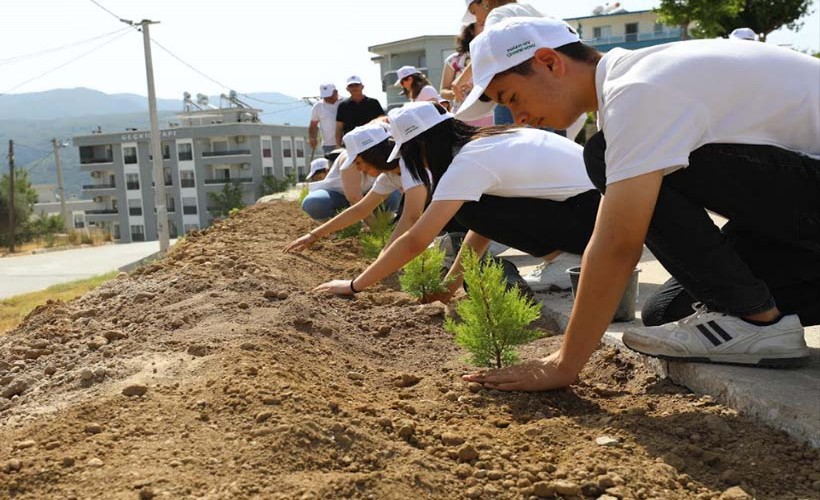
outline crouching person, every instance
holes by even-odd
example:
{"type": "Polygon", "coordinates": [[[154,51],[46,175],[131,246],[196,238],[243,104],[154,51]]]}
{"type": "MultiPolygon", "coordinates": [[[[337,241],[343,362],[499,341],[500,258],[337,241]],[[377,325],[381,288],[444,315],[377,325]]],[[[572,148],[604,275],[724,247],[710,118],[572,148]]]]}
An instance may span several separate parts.
{"type": "MultiPolygon", "coordinates": [[[[549,260],[561,252],[583,253],[591,234],[600,198],[584,171],[581,147],[565,138],[536,129],[496,128],[479,129],[457,121],[440,106],[429,102],[408,104],[389,113],[392,134],[397,144],[392,159],[400,154],[413,178],[421,180],[432,192],[432,201],[416,224],[387,248],[379,258],[359,276],[351,280],[338,280],[319,285],[317,291],[346,295],[352,294],[371,286],[399,269],[427,248],[430,242],[453,217],[469,230],[461,249],[470,248],[481,255],[492,240],[549,260]]],[[[455,280],[450,286],[451,293],[461,285],[461,250],[449,274],[455,280]]]]}

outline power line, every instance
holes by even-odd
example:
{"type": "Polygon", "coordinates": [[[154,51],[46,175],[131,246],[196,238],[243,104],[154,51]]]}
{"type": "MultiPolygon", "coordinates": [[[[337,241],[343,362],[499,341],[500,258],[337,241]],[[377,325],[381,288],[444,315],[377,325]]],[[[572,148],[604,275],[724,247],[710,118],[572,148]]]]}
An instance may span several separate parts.
{"type": "Polygon", "coordinates": [[[260,117],[262,115],[268,115],[281,113],[290,111],[294,111],[308,105],[306,103],[302,102],[299,105],[289,108],[282,109],[278,110],[263,112],[265,113],[260,113],[260,117]]]}
{"type": "Polygon", "coordinates": [[[203,77],[225,89],[231,90],[229,89],[231,88],[212,78],[185,61],[165,47],[161,44],[155,39],[151,37],[151,40],[154,44],[180,62],[203,77]]]}
{"type": "Polygon", "coordinates": [[[4,59],[0,59],[0,66],[17,62],[23,60],[63,50],[90,42],[116,34],[129,29],[130,28],[122,28],[122,29],[90,38],[66,44],[61,46],[12,57],[4,59]]]}
{"type": "MultiPolygon", "coordinates": [[[[53,155],[53,150],[43,157],[38,160],[36,160],[21,168],[25,169],[27,174],[31,172],[35,168],[39,166],[53,155]]],[[[15,140],[15,145],[19,144],[15,140]]]]}
{"type": "Polygon", "coordinates": [[[30,146],[21,143],[15,140],[15,146],[23,147],[24,148],[42,153],[46,154],[50,153],[50,151],[30,146]]]}
{"type": "Polygon", "coordinates": [[[96,1],[94,0],[90,0],[91,2],[104,11],[119,21],[126,22],[131,25],[130,21],[124,19],[119,16],[118,16],[108,9],[96,1]]]}
{"type": "Polygon", "coordinates": [[[84,53],[60,65],[50,69],[43,73],[18,84],[15,86],[1,93],[0,96],[5,95],[20,87],[66,66],[88,55],[128,34],[128,31],[122,31],[119,35],[112,38],[84,53]]]}

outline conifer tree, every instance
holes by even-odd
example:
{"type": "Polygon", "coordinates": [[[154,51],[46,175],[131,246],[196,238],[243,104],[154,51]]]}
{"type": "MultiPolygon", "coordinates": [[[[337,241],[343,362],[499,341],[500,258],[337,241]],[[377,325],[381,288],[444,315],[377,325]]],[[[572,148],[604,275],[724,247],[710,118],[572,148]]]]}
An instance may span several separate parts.
{"type": "Polygon", "coordinates": [[[442,270],[445,257],[445,252],[437,247],[428,248],[404,266],[400,279],[401,290],[419,299],[423,299],[433,294],[440,293],[446,291],[446,284],[442,278],[442,270]]]}
{"type": "Polygon", "coordinates": [[[467,298],[457,304],[456,308],[461,321],[456,321],[449,317],[445,323],[445,330],[455,334],[455,342],[470,352],[473,363],[479,366],[493,366],[497,368],[517,362],[518,356],[515,347],[532,341],[540,337],[537,332],[529,328],[530,324],[540,317],[540,307],[522,294],[516,287],[507,288],[502,265],[488,258],[482,263],[474,252],[468,250],[463,258],[464,278],[467,288],[467,298]]]}

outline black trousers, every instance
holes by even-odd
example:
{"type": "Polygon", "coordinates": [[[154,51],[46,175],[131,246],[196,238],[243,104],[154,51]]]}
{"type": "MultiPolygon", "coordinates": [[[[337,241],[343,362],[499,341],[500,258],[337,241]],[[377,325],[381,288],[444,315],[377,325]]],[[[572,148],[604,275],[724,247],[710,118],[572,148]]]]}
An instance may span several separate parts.
{"type": "MultiPolygon", "coordinates": [[[[762,312],[776,305],[785,314],[798,314],[804,325],[820,324],[820,160],[773,146],[733,144],[708,144],[691,153],[689,166],[664,177],[645,243],[673,277],[645,304],[642,316],[645,324],[650,326],[675,321],[690,314],[692,302],[701,302],[713,310],[739,316],[762,312]],[[720,230],[709,217],[707,210],[727,218],[729,222],[720,230]]],[[[584,154],[588,175],[602,193],[606,189],[605,138],[600,131],[588,141],[584,154]]]]}
{"type": "Polygon", "coordinates": [[[594,189],[560,202],[551,200],[531,198],[513,198],[484,195],[478,202],[465,202],[454,218],[465,227],[485,237],[525,252],[536,257],[541,257],[558,250],[579,254],[583,253],[591,237],[601,196],[594,189]]]}

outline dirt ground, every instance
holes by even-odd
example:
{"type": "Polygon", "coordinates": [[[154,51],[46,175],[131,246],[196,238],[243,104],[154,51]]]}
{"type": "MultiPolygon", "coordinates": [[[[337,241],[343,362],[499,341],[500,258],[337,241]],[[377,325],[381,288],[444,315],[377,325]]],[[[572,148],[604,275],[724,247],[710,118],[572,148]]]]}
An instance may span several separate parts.
{"type": "MultiPolygon", "coordinates": [[[[601,347],[573,389],[546,394],[503,394],[466,385],[459,377],[470,368],[442,326],[443,306],[418,305],[394,288],[382,287],[350,299],[312,295],[308,290],[326,279],[351,277],[364,267],[356,241],[326,241],[302,255],[283,255],[278,249],[312,225],[291,201],[254,206],[178,244],[166,259],[117,279],[71,303],[52,302],[34,311],[18,329],[0,338],[0,498],[54,499],[190,499],[330,499],[591,498],[642,499],[715,498],[806,499],[820,496],[820,454],[779,433],[749,421],[732,410],[653,376],[626,353],[601,347]]],[[[560,335],[539,340],[521,350],[524,358],[546,353],[559,344],[560,335]]]]}

